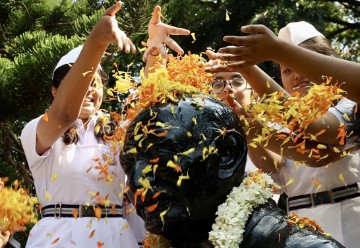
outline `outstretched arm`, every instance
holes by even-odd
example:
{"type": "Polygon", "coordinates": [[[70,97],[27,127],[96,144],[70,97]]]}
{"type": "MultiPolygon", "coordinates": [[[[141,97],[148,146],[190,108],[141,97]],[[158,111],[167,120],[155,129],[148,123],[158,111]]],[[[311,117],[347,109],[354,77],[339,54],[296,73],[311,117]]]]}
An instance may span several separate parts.
{"type": "Polygon", "coordinates": [[[242,68],[251,65],[255,65],[264,61],[273,61],[286,66],[314,82],[320,83],[324,81],[323,76],[333,77],[333,82],[345,82],[342,88],[347,91],[347,97],[353,101],[360,102],[360,86],[359,82],[360,74],[360,64],[353,62],[316,53],[301,47],[293,45],[276,37],[274,33],[266,27],[262,25],[250,25],[241,27],[241,31],[251,35],[245,36],[225,36],[223,40],[237,46],[231,46],[219,49],[219,53],[225,53],[218,57],[225,61],[231,61],[227,67],[228,69],[242,68]]]}
{"type": "Polygon", "coordinates": [[[53,102],[47,113],[47,118],[42,118],[39,122],[37,129],[36,150],[38,154],[42,154],[74,123],[79,116],[83,101],[88,91],[101,58],[104,52],[110,43],[116,42],[119,50],[124,49],[128,54],[131,50],[135,54],[136,48],[123,31],[119,29],[114,15],[120,10],[122,3],[118,2],[107,10],[94,27],[85,43],[79,56],[63,80],[57,91],[53,102]]]}
{"type": "MultiPolygon", "coordinates": [[[[219,53],[215,53],[211,51],[205,51],[208,57],[213,60],[220,59],[226,61],[223,63],[217,63],[211,67],[207,68],[208,71],[216,72],[219,71],[236,71],[243,75],[245,79],[251,86],[255,92],[261,96],[265,94],[270,94],[274,92],[282,92],[286,98],[289,95],[282,87],[263,71],[258,67],[247,62],[254,58],[253,62],[256,63],[263,61],[260,59],[267,57],[267,52],[256,54],[256,51],[252,52],[251,51],[245,56],[240,54],[248,51],[243,47],[230,46],[219,50],[219,53]],[[241,59],[249,59],[245,61],[241,59]]],[[[318,120],[314,120],[307,128],[307,133],[315,134],[321,131],[326,131],[326,135],[319,136],[318,141],[322,143],[333,145],[338,145],[339,141],[338,136],[338,130],[340,123],[338,119],[329,111],[318,120]]],[[[264,42],[262,39],[269,40],[269,44],[276,42],[270,40],[278,39],[270,30],[268,35],[258,36],[259,42],[256,38],[253,42],[248,43],[250,47],[258,47],[255,45],[264,42]]],[[[268,51],[273,49],[271,45],[264,45],[264,50],[268,51]]],[[[235,37],[236,42],[252,36],[245,37],[235,37]]],[[[235,109],[239,107],[234,104],[235,109]]],[[[253,38],[258,35],[253,35],[253,38]]]]}

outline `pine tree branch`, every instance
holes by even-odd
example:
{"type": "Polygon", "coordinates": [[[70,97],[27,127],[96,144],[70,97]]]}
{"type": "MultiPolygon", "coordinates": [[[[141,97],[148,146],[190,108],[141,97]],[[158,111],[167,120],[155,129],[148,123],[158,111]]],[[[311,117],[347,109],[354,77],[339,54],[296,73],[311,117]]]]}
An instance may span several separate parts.
{"type": "Polygon", "coordinates": [[[343,20],[337,19],[339,18],[329,17],[325,17],[324,19],[327,21],[341,25],[347,28],[348,29],[360,29],[360,23],[353,23],[347,22],[343,20]]]}
{"type": "Polygon", "coordinates": [[[29,19],[29,21],[32,21],[33,18],[32,18],[28,9],[23,1],[20,1],[20,2],[26,13],[29,19]]]}
{"type": "Polygon", "coordinates": [[[327,2],[338,2],[342,4],[350,5],[355,6],[360,6],[360,1],[356,0],[324,0],[327,2]]]}
{"type": "Polygon", "coordinates": [[[4,31],[2,23],[0,23],[0,30],[2,35],[4,39],[4,41],[7,41],[7,38],[4,31]]]}
{"type": "Polygon", "coordinates": [[[30,190],[34,190],[33,189],[34,182],[27,164],[26,158],[19,138],[14,133],[9,122],[4,123],[0,123],[0,125],[2,132],[2,147],[3,145],[2,154],[2,158],[5,163],[12,167],[16,169],[16,171],[20,174],[24,181],[24,182],[30,190]],[[17,159],[13,158],[15,153],[17,155],[17,159]]]}

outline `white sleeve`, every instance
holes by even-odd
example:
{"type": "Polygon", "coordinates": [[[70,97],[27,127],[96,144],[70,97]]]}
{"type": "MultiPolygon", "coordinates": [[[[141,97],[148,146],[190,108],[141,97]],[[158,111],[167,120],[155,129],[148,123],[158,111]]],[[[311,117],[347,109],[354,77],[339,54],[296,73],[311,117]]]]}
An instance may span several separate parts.
{"type": "Polygon", "coordinates": [[[347,136],[346,141],[347,139],[347,144],[352,143],[359,143],[355,141],[358,140],[360,136],[360,112],[355,110],[357,109],[356,105],[358,104],[348,99],[344,98],[344,99],[340,100],[337,105],[329,109],[329,113],[330,112],[335,115],[335,116],[339,121],[340,122],[346,125],[345,129],[348,135],[347,136]]]}
{"type": "Polygon", "coordinates": [[[351,129],[353,125],[356,120],[355,111],[356,103],[345,98],[341,100],[340,100],[336,106],[330,108],[329,111],[330,112],[335,115],[338,120],[342,123],[347,124],[346,130],[351,129]],[[347,117],[344,116],[348,115],[347,116],[347,117]]]}
{"type": "Polygon", "coordinates": [[[22,131],[20,139],[22,144],[29,167],[31,169],[35,166],[39,164],[48,156],[50,151],[53,148],[51,148],[41,155],[37,154],[35,147],[36,147],[36,138],[37,126],[41,117],[39,117],[26,124],[26,125],[22,131]]]}

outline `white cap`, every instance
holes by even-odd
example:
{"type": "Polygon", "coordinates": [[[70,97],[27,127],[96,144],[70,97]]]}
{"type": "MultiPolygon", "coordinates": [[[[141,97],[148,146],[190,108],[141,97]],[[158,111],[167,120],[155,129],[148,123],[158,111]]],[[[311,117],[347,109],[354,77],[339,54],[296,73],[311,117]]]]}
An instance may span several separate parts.
{"type": "Polygon", "coordinates": [[[83,45],[81,45],[73,49],[61,58],[55,67],[54,71],[58,68],[66,64],[71,64],[75,63],[75,62],[79,56],[82,49],[83,45]]]}
{"type": "Polygon", "coordinates": [[[280,29],[278,36],[279,38],[295,45],[298,45],[305,41],[309,39],[317,36],[321,36],[324,37],[324,35],[317,30],[314,26],[309,23],[304,21],[299,21],[301,22],[294,22],[287,24],[284,28],[280,29]]]}
{"type": "MultiPolygon", "coordinates": [[[[68,53],[61,58],[55,67],[54,71],[53,72],[53,77],[54,75],[55,70],[62,66],[67,64],[71,64],[75,63],[75,62],[79,56],[83,47],[83,45],[81,45],[77,47],[68,52],[68,53]]],[[[101,67],[99,63],[98,68],[99,69],[101,70],[101,67]]]]}

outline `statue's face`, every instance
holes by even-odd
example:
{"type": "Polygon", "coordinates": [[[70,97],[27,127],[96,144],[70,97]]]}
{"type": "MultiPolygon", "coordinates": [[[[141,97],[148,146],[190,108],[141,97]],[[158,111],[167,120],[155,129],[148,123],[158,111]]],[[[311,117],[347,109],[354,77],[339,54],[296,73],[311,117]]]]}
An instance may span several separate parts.
{"type": "Polygon", "coordinates": [[[215,213],[219,204],[223,203],[233,187],[239,185],[243,178],[246,155],[246,143],[238,117],[225,105],[211,98],[203,97],[181,99],[178,105],[169,104],[165,106],[144,110],[134,121],[128,130],[121,162],[129,178],[129,183],[134,203],[138,212],[145,222],[146,228],[149,232],[161,235],[169,239],[196,239],[210,231],[215,218],[215,213]]]}

